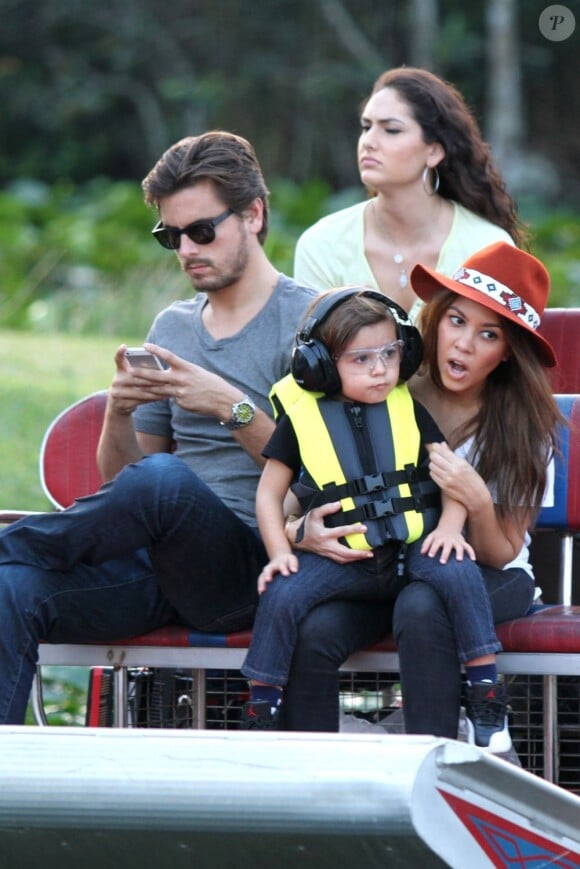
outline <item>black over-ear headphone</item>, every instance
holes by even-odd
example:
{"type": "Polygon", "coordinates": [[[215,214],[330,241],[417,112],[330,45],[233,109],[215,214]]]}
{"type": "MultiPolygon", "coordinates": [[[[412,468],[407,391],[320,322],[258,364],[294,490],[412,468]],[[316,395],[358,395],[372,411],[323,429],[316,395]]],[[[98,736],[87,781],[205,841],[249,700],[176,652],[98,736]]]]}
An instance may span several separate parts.
{"type": "Polygon", "coordinates": [[[330,395],[340,392],[341,384],[340,377],[334,360],[325,344],[319,339],[311,337],[313,333],[336,308],[354,296],[361,295],[381,301],[393,313],[396,322],[397,338],[404,341],[400,369],[400,379],[406,381],[416,372],[423,358],[423,344],[421,336],[417,328],[410,324],[406,311],[383,293],[369,289],[356,288],[344,289],[327,295],[317,304],[296,336],[296,341],[292,356],[291,373],[298,384],[306,390],[320,392],[330,395]]]}

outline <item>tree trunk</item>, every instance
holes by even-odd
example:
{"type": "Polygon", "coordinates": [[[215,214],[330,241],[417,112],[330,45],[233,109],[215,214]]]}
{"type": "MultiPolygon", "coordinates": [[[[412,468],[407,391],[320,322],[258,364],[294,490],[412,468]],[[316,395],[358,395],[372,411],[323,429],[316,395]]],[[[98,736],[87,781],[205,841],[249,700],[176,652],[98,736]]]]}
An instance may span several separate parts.
{"type": "Polygon", "coordinates": [[[517,160],[521,150],[524,137],[524,123],[522,101],[519,50],[516,16],[516,0],[488,0],[486,7],[487,29],[488,91],[487,138],[492,146],[497,163],[501,166],[507,166],[517,160]]]}
{"type": "Polygon", "coordinates": [[[410,0],[409,7],[410,20],[409,25],[410,54],[411,62],[414,66],[434,70],[436,65],[433,54],[433,47],[437,41],[438,5],[437,0],[410,0]]]}

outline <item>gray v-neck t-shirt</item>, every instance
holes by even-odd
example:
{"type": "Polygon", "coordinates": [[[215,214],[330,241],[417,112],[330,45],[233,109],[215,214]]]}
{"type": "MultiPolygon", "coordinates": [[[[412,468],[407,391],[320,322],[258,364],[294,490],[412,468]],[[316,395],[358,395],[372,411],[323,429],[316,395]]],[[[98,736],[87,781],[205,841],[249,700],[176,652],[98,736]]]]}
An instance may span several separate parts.
{"type": "MultiPolygon", "coordinates": [[[[271,416],[272,410],[268,397],[272,384],[288,373],[294,337],[303,314],[311,301],[318,296],[316,291],[299,285],[286,276],[281,274],[273,293],[260,312],[236,334],[227,338],[215,340],[204,327],[200,316],[208,296],[199,292],[194,298],[172,304],[157,316],[146,339],[170,350],[182,358],[216,374],[251,397],[260,408],[271,416]]],[[[229,507],[244,521],[255,528],[255,493],[261,469],[241,447],[229,430],[219,423],[217,418],[184,411],[171,398],[140,406],[133,414],[135,428],[138,432],[172,438],[175,442],[176,452],[215,493],[229,507]]]]}

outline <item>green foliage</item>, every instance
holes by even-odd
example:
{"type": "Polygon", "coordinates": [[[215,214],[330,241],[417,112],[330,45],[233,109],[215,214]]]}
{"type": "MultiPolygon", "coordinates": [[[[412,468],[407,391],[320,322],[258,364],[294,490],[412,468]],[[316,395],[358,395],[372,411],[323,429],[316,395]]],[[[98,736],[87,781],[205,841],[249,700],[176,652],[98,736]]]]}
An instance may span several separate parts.
{"type": "MultiPolygon", "coordinates": [[[[41,333],[68,332],[76,334],[121,335],[124,341],[141,341],[157,312],[170,303],[191,293],[191,286],[181,273],[174,255],[161,249],[149,235],[156,215],[145,207],[138,185],[97,179],[81,187],[62,182],[52,187],[31,181],[19,182],[0,195],[0,257],[3,265],[0,304],[0,328],[32,329],[41,333]]],[[[302,185],[280,178],[271,184],[271,221],[265,250],[278,269],[291,275],[295,243],[301,231],[322,216],[359,200],[364,194],[360,186],[335,193],[327,182],[318,178],[302,185]]],[[[580,221],[572,210],[546,211],[528,206],[527,220],[533,232],[533,252],[544,260],[552,275],[551,305],[580,305],[580,221]]]]}
{"type": "Polygon", "coordinates": [[[532,252],[545,262],[551,277],[550,307],[580,307],[580,221],[578,215],[568,211],[561,212],[551,212],[535,224],[532,252]]]}
{"type": "MultiPolygon", "coordinates": [[[[49,725],[63,726],[84,725],[85,721],[88,677],[88,668],[43,667],[43,687],[44,707],[49,725]]],[[[30,725],[34,723],[31,709],[28,708],[25,723],[30,725]]]]}
{"type": "Polygon", "coordinates": [[[506,14],[505,31],[509,31],[510,14],[518,46],[504,55],[518,58],[524,114],[528,130],[522,149],[536,147],[561,170],[564,196],[573,196],[579,184],[577,153],[579,102],[576,37],[554,44],[542,37],[537,22],[546,0],[504,3],[452,0],[432,2],[353,0],[173,0],[169,11],[164,0],[110,0],[106,5],[78,0],[0,0],[0,98],[4,122],[0,126],[0,185],[28,175],[53,184],[66,177],[80,183],[99,175],[125,180],[139,180],[168,145],[182,136],[221,126],[240,133],[254,142],[268,178],[284,176],[298,182],[323,176],[337,191],[355,182],[356,172],[353,150],[357,134],[357,109],[380,71],[403,64],[431,67],[462,90],[484,127],[489,128],[491,66],[489,21],[493,12],[506,14]]]}
{"type": "Polygon", "coordinates": [[[121,340],[114,337],[76,336],[57,334],[39,336],[31,332],[4,332],[0,333],[0,365],[3,387],[3,413],[0,431],[0,478],[2,482],[2,508],[20,510],[47,510],[50,506],[40,487],[38,461],[40,447],[45,430],[54,417],[68,405],[91,392],[109,387],[114,371],[113,354],[121,340]]]}
{"type": "Polygon", "coordinates": [[[149,233],[156,216],[145,208],[139,186],[120,182],[113,184],[97,179],[82,187],[62,183],[51,187],[31,181],[19,182],[0,195],[0,254],[3,264],[3,291],[0,303],[0,325],[12,328],[37,328],[50,331],[61,329],[83,332],[142,334],[143,330],[135,319],[135,310],[146,308],[147,325],[151,322],[150,310],[141,298],[141,293],[154,304],[155,311],[179,294],[174,287],[175,268],[173,258],[162,259],[149,233]]]}
{"type": "Polygon", "coordinates": [[[271,198],[270,226],[265,245],[266,253],[278,269],[287,274],[292,275],[295,243],[300,233],[304,228],[324,214],[330,191],[329,185],[321,180],[314,180],[301,186],[288,180],[276,180],[271,186],[271,198]]]}
{"type": "MultiPolygon", "coordinates": [[[[155,216],[144,206],[139,186],[97,179],[81,187],[63,184],[51,188],[38,182],[21,182],[0,196],[0,253],[4,266],[3,296],[0,302],[0,326],[49,332],[64,331],[86,334],[118,334],[142,338],[156,313],[172,301],[191,292],[190,284],[181,274],[174,256],[160,248],[149,235],[155,216]]],[[[273,184],[271,225],[266,247],[267,253],[282,271],[291,273],[296,239],[303,227],[321,214],[329,193],[329,186],[319,180],[301,187],[291,182],[281,182],[273,184]]]]}
{"type": "MultiPolygon", "coordinates": [[[[0,367],[3,384],[3,413],[0,431],[0,478],[2,482],[2,509],[46,511],[52,507],[41,489],[38,465],[40,445],[47,426],[62,409],[90,392],[109,387],[113,372],[113,353],[120,340],[112,338],[70,336],[57,334],[38,336],[30,332],[5,332],[0,332],[0,367]]],[[[43,667],[45,704],[49,723],[57,725],[79,725],[84,723],[88,673],[86,668],[65,668],[43,667]]],[[[27,715],[27,723],[33,723],[30,709],[27,715]]]]}
{"type": "Polygon", "coordinates": [[[301,185],[286,179],[278,179],[273,182],[271,189],[271,202],[272,208],[279,218],[283,218],[284,222],[287,226],[299,231],[321,217],[326,213],[326,205],[332,192],[329,184],[321,179],[314,179],[301,185]]]}

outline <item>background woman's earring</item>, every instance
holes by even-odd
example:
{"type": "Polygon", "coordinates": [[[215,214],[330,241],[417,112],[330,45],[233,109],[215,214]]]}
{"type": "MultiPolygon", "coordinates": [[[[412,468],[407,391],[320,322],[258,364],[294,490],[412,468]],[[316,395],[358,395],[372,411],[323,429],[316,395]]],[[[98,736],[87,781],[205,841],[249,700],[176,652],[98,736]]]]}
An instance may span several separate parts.
{"type": "Polygon", "coordinates": [[[436,166],[431,168],[425,165],[422,175],[422,181],[423,187],[427,195],[432,196],[436,194],[440,185],[440,178],[438,170],[436,166]],[[430,179],[430,172],[434,173],[430,179]],[[429,180],[431,182],[430,187],[428,184],[429,180]]]}

